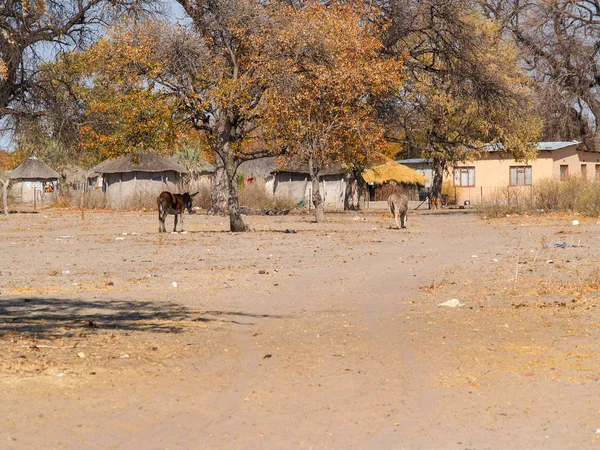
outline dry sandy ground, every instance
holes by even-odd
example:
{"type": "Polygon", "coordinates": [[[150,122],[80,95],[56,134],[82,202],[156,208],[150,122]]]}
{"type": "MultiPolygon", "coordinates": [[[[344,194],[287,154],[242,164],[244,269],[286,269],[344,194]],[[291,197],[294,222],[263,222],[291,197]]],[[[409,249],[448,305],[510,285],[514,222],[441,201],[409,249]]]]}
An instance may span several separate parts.
{"type": "Polygon", "coordinates": [[[314,224],[310,216],[246,217],[253,231],[242,234],[226,233],[226,219],[200,214],[185,218],[186,234],[159,235],[155,213],[89,211],[82,222],[77,211],[46,210],[36,214],[16,214],[0,218],[0,448],[190,448],[223,449],[245,448],[422,449],[596,448],[600,443],[600,362],[598,353],[600,276],[596,255],[600,252],[600,222],[579,217],[580,225],[572,226],[572,217],[513,217],[490,221],[464,212],[412,213],[407,230],[390,229],[384,212],[365,214],[330,214],[327,224],[314,224]],[[455,308],[437,306],[454,297],[464,304],[455,308]],[[545,248],[562,241],[579,247],[545,248]]]}

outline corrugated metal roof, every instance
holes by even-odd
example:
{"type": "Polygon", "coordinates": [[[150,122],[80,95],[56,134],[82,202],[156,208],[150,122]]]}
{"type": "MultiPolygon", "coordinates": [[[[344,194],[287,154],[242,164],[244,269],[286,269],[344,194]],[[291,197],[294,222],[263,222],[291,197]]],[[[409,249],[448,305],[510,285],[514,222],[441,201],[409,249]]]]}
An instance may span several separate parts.
{"type": "Polygon", "coordinates": [[[579,145],[583,142],[579,141],[559,141],[555,142],[538,142],[537,146],[539,150],[548,151],[552,151],[575,145],[579,145]]]}
{"type": "Polygon", "coordinates": [[[400,164],[419,164],[430,163],[432,160],[428,158],[412,158],[414,159],[409,159],[397,160],[396,162],[400,164]]]}

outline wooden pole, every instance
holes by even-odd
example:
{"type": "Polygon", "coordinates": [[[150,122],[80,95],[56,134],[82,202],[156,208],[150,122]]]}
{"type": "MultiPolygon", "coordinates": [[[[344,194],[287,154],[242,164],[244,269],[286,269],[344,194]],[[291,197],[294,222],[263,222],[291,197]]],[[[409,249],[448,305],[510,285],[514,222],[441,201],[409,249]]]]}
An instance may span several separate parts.
{"type": "Polygon", "coordinates": [[[0,180],[2,182],[3,186],[3,209],[4,215],[8,215],[9,214],[8,205],[8,190],[10,181],[10,177],[5,180],[0,180]]]}
{"type": "Polygon", "coordinates": [[[36,211],[37,207],[37,193],[38,191],[35,187],[34,190],[34,211],[36,211]]]}
{"type": "Polygon", "coordinates": [[[84,185],[82,190],[80,203],[81,213],[81,219],[84,220],[85,208],[85,198],[86,186],[84,185]]]}

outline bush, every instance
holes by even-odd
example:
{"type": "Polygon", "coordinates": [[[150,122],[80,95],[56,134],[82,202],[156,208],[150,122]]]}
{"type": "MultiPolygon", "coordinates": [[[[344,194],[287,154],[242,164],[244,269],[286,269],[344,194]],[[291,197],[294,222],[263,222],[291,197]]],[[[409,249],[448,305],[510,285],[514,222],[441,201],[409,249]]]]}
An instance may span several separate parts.
{"type": "Polygon", "coordinates": [[[579,213],[591,216],[600,216],[600,182],[586,180],[580,177],[569,177],[566,181],[561,181],[554,179],[544,179],[536,183],[530,188],[525,189],[510,187],[498,188],[476,207],[484,214],[491,217],[509,214],[544,212],[562,212],[579,213]]]}
{"type": "Polygon", "coordinates": [[[252,209],[269,209],[290,210],[296,207],[296,202],[288,198],[274,196],[266,192],[265,186],[265,182],[261,180],[257,180],[252,183],[243,185],[239,190],[238,196],[240,205],[252,209]]]}

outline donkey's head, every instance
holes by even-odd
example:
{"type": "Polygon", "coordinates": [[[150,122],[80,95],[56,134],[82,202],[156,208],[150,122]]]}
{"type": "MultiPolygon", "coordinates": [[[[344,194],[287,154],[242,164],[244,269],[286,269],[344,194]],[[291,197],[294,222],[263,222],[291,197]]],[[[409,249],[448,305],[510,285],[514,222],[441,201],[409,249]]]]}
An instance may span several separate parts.
{"type": "Polygon", "coordinates": [[[195,212],[192,208],[193,197],[197,195],[199,193],[190,194],[186,192],[183,195],[184,204],[184,208],[187,209],[188,213],[190,214],[194,214],[195,212]]]}

